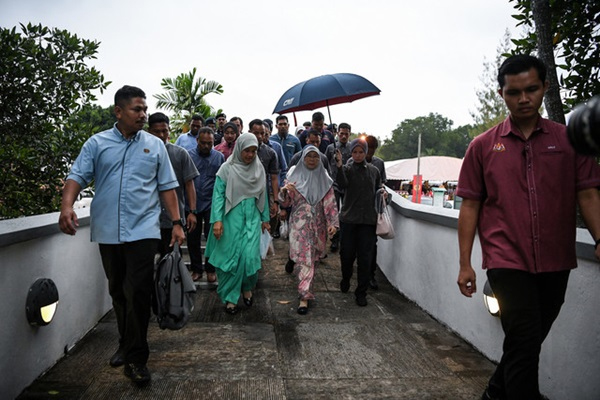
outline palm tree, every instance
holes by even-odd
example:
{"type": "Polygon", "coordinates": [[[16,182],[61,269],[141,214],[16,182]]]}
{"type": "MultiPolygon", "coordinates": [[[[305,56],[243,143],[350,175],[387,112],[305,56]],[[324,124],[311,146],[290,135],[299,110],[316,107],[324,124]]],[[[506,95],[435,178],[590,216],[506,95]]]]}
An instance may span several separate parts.
{"type": "Polygon", "coordinates": [[[194,68],[191,72],[181,74],[175,78],[162,78],[161,85],[167,92],[153,96],[157,99],[157,107],[174,112],[171,125],[174,132],[180,132],[189,125],[192,115],[199,114],[206,118],[215,114],[215,110],[210,106],[204,97],[212,93],[223,94],[223,89],[222,85],[215,81],[208,81],[204,78],[195,76],[198,69],[194,68]]]}

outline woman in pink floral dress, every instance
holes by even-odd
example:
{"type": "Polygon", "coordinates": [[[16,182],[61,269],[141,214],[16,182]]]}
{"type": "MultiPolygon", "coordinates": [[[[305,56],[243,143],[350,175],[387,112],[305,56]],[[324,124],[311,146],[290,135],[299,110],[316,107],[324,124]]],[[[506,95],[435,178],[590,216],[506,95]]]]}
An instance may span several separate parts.
{"type": "Polygon", "coordinates": [[[280,189],[279,199],[282,207],[292,207],[289,222],[289,228],[290,258],[300,267],[298,275],[299,279],[298,291],[300,300],[298,313],[302,315],[306,314],[308,310],[308,300],[315,299],[311,289],[316,265],[322,256],[326,255],[326,247],[327,235],[332,236],[339,228],[338,212],[331,179],[320,161],[319,149],[311,145],[304,148],[299,163],[289,172],[285,185],[280,189]]]}

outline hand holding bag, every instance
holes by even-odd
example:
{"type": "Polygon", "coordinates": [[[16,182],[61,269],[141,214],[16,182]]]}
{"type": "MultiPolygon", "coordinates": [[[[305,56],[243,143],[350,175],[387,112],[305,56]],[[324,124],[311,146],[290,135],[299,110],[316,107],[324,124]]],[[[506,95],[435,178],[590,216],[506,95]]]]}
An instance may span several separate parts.
{"type": "Polygon", "coordinates": [[[377,206],[378,215],[376,229],[376,235],[384,239],[393,239],[395,235],[394,229],[388,212],[384,197],[380,190],[377,194],[378,202],[377,200],[378,208],[377,206]]]}
{"type": "Polygon", "coordinates": [[[274,255],[274,249],[272,243],[272,238],[269,231],[267,230],[262,230],[261,232],[260,243],[260,251],[261,259],[264,260],[266,259],[269,249],[271,249],[271,250],[274,255]]]}

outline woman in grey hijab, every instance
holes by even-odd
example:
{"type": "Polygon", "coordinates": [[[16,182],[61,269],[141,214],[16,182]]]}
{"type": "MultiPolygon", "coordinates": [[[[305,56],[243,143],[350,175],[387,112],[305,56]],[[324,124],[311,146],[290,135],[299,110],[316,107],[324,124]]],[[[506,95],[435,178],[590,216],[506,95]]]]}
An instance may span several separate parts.
{"type": "Polygon", "coordinates": [[[218,172],[213,193],[211,214],[212,234],[208,237],[205,255],[215,267],[219,282],[217,291],[226,308],[226,313],[233,314],[238,312],[237,303],[242,292],[244,304],[249,307],[253,304],[252,291],[256,284],[261,266],[260,247],[261,230],[269,230],[269,212],[264,169],[256,154],[258,143],[254,134],[244,132],[237,140],[233,153],[221,167],[218,172]]]}
{"type": "Polygon", "coordinates": [[[291,207],[291,212],[289,220],[290,259],[300,266],[298,276],[299,280],[298,291],[300,301],[298,309],[299,314],[306,314],[308,310],[308,301],[314,299],[312,291],[312,284],[316,265],[322,256],[326,255],[326,247],[327,235],[332,236],[339,229],[338,212],[332,185],[332,180],[321,163],[318,149],[311,145],[304,147],[299,163],[288,173],[286,183],[280,191],[279,198],[282,207],[291,207]]]}

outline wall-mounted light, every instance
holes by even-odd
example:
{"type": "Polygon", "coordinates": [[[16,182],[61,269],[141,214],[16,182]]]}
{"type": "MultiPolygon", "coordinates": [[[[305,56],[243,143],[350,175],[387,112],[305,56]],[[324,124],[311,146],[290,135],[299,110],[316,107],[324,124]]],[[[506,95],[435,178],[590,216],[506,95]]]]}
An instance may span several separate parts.
{"type": "Polygon", "coordinates": [[[486,308],[491,315],[496,316],[500,316],[500,309],[498,301],[495,296],[489,283],[486,279],[483,292],[484,296],[484,301],[486,308]]]}
{"type": "Polygon", "coordinates": [[[26,303],[26,313],[28,321],[31,325],[38,326],[48,325],[53,319],[59,299],[57,287],[51,279],[45,278],[40,278],[33,283],[29,290],[26,303]]]}

